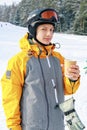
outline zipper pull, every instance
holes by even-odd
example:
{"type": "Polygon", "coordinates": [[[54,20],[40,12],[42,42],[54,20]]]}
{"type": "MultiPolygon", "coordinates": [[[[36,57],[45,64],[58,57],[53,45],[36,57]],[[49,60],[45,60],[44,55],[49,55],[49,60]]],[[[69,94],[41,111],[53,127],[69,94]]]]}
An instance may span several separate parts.
{"type": "Polygon", "coordinates": [[[55,97],[56,104],[54,108],[57,108],[58,106],[58,102],[57,93],[56,86],[54,80],[55,79],[51,79],[53,85],[55,97]]]}

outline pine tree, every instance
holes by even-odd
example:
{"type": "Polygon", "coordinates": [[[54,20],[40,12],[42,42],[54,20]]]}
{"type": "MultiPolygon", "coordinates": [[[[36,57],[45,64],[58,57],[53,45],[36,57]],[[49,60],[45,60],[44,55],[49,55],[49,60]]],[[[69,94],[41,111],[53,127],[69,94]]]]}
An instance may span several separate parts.
{"type": "Polygon", "coordinates": [[[78,13],[76,14],[76,18],[74,24],[74,29],[75,33],[80,34],[84,34],[82,35],[87,34],[87,0],[83,0],[80,5],[80,7],[78,13]]]}

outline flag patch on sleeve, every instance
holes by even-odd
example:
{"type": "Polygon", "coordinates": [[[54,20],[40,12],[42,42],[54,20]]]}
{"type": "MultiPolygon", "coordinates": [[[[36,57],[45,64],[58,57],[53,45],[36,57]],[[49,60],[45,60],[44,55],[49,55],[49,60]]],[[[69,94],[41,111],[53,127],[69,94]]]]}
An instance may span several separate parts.
{"type": "Polygon", "coordinates": [[[6,78],[9,79],[11,78],[11,72],[12,71],[8,70],[6,72],[6,78]]]}

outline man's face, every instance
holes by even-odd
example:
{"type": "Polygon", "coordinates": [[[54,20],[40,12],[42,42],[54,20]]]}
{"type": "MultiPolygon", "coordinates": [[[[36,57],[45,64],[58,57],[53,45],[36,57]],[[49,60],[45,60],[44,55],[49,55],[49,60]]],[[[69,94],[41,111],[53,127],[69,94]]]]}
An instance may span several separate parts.
{"type": "Polygon", "coordinates": [[[41,24],[43,25],[39,25],[37,28],[36,35],[37,40],[46,45],[47,45],[51,42],[54,32],[54,26],[50,24],[41,24]]]}

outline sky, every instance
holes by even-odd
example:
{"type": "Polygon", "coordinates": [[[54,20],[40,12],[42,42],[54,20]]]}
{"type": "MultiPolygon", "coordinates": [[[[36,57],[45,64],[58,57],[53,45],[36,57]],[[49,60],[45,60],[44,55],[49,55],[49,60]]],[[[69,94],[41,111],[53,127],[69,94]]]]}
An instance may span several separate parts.
{"type": "MultiPolygon", "coordinates": [[[[60,43],[61,47],[58,49],[56,50],[58,51],[66,58],[77,60],[77,62],[80,68],[81,81],[80,86],[78,90],[73,96],[75,99],[75,108],[82,122],[86,127],[84,130],[87,130],[87,82],[87,74],[85,74],[85,70],[83,69],[86,65],[87,67],[86,59],[87,61],[87,36],[77,36],[79,35],[67,34],[57,33],[54,35],[53,42],[56,43],[60,43]]],[[[0,54],[0,80],[5,70],[7,65],[8,59],[9,59],[20,50],[19,47],[19,42],[20,38],[24,36],[27,31],[27,28],[20,27],[13,25],[9,23],[6,23],[0,22],[0,49],[1,47],[0,54]]],[[[6,126],[5,117],[3,110],[1,99],[1,85],[0,87],[0,130],[8,130],[6,126]]],[[[66,129],[64,130],[69,130],[66,125],[66,129]]],[[[72,97],[70,96],[71,97],[66,97],[68,98],[72,97]]]]}
{"type": "Polygon", "coordinates": [[[6,5],[4,4],[9,5],[11,5],[14,1],[14,3],[18,3],[22,0],[0,0],[0,5],[6,5]]]}

